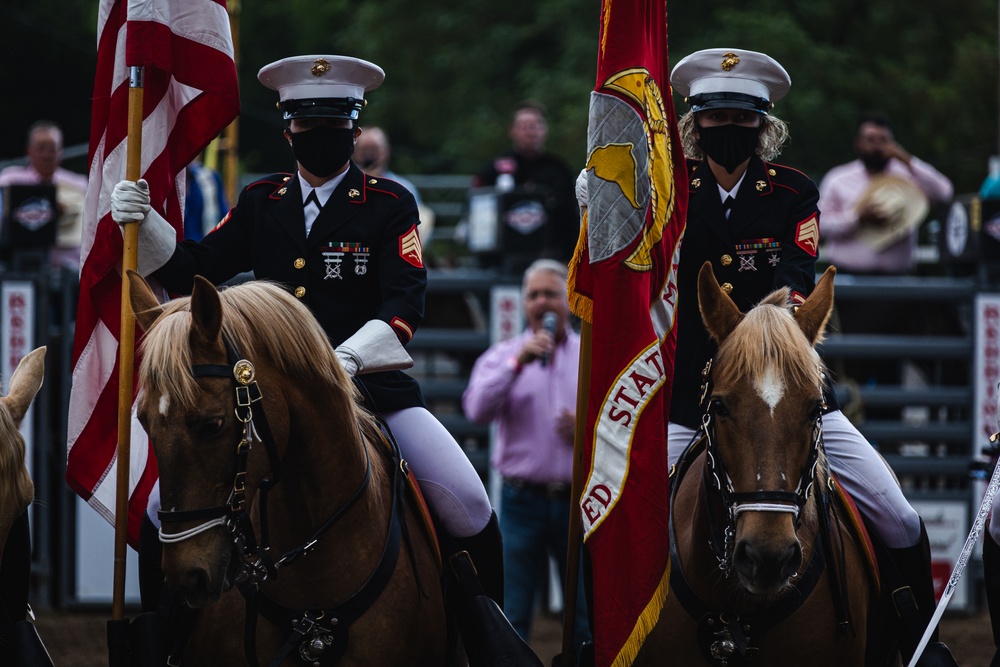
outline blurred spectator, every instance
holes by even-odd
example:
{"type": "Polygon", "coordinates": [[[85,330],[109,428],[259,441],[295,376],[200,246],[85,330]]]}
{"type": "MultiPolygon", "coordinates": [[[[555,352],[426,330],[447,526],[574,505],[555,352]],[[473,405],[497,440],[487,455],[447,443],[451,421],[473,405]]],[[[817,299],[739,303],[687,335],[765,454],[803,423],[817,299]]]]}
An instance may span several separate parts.
{"type": "Polygon", "coordinates": [[[856,274],[904,274],[913,270],[916,263],[917,228],[922,219],[918,213],[921,207],[926,215],[927,204],[946,204],[953,195],[953,183],[932,166],[909,153],[894,139],[891,122],[884,114],[870,113],[860,119],[854,144],[858,159],[830,170],[820,183],[821,233],[825,240],[825,259],[841,271],[856,274]]]}
{"type": "MultiPolygon", "coordinates": [[[[519,635],[528,642],[537,595],[547,578],[549,557],[555,558],[564,587],[570,511],[574,429],[580,338],[568,325],[569,311],[566,288],[567,267],[555,260],[539,259],[529,266],[523,277],[523,296],[527,327],[521,335],[492,345],[475,363],[462,403],[469,419],[481,423],[496,422],[497,432],[491,463],[503,478],[499,521],[503,538],[505,586],[505,614],[519,635]]],[[[578,586],[574,644],[578,646],[590,636],[581,576],[578,586]]]]}
{"type": "MultiPolygon", "coordinates": [[[[930,204],[946,204],[954,194],[951,181],[929,164],[912,155],[894,139],[890,120],[884,114],[870,113],[860,118],[854,143],[858,159],[831,169],[821,181],[819,205],[821,234],[826,241],[823,258],[843,273],[862,275],[897,275],[910,273],[915,269],[918,226],[926,217],[930,204]]],[[[904,335],[957,334],[958,326],[956,316],[934,304],[864,300],[854,301],[839,300],[836,310],[840,331],[852,334],[899,334],[904,335]]],[[[902,384],[902,364],[894,359],[847,359],[839,371],[860,384],[902,384]]],[[[879,416],[896,417],[896,412],[887,410],[879,416]]]]}
{"type": "Polygon", "coordinates": [[[543,243],[534,252],[534,257],[549,257],[565,263],[572,257],[579,234],[579,212],[575,195],[575,171],[571,171],[562,159],[546,150],[548,127],[545,108],[539,101],[526,100],[515,106],[508,132],[512,145],[511,151],[496,158],[474,176],[472,188],[494,187],[502,191],[515,189],[539,195],[544,203],[545,214],[536,224],[547,225],[543,243]]]}
{"type": "MultiPolygon", "coordinates": [[[[57,223],[55,247],[49,252],[52,265],[65,267],[78,271],[80,267],[80,248],[82,233],[82,214],[87,185],[87,177],[61,167],[63,140],[62,131],[56,123],[48,120],[39,120],[32,124],[27,133],[27,165],[7,167],[0,172],[0,188],[15,185],[55,184],[59,218],[57,223]]],[[[4,210],[1,202],[0,210],[4,210]]]]}
{"type": "Polygon", "coordinates": [[[435,220],[435,215],[432,209],[424,204],[417,188],[413,183],[389,169],[389,163],[391,154],[388,136],[380,127],[374,126],[362,127],[362,132],[355,144],[354,161],[365,173],[375,176],[382,177],[395,181],[408,190],[414,197],[417,204],[420,222],[418,229],[422,243],[426,246],[431,239],[435,220]]]}
{"type": "Polygon", "coordinates": [[[228,211],[229,207],[222,180],[217,171],[206,166],[196,159],[187,166],[186,185],[187,189],[184,210],[184,234],[186,239],[198,241],[213,229],[228,211]]]}

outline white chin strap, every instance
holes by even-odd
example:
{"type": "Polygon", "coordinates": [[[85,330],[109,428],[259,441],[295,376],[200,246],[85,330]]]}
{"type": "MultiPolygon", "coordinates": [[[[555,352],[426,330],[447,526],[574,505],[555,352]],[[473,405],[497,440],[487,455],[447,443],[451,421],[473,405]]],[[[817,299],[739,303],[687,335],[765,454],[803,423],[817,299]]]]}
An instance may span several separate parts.
{"type": "Polygon", "coordinates": [[[413,361],[390,326],[382,320],[370,320],[335,350],[338,358],[349,375],[359,375],[381,371],[406,369],[413,366],[413,361]]]}

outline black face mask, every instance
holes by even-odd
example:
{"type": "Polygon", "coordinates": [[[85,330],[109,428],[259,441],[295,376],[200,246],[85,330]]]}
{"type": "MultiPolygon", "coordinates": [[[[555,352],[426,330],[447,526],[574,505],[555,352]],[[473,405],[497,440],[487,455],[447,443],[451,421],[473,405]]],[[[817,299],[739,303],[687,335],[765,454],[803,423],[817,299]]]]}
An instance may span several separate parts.
{"type": "Polygon", "coordinates": [[[304,168],[317,177],[324,178],[331,176],[346,164],[354,152],[354,130],[350,128],[337,128],[321,125],[308,130],[295,133],[289,132],[295,158],[304,168]]]}
{"type": "Polygon", "coordinates": [[[762,126],[754,127],[749,127],[733,124],[698,128],[699,138],[697,144],[704,154],[720,165],[729,173],[733,173],[738,166],[752,156],[756,150],[762,126]]]}
{"type": "Polygon", "coordinates": [[[877,173],[885,170],[889,162],[889,158],[884,156],[876,152],[874,153],[870,153],[860,154],[859,156],[867,170],[872,173],[877,173]]]}

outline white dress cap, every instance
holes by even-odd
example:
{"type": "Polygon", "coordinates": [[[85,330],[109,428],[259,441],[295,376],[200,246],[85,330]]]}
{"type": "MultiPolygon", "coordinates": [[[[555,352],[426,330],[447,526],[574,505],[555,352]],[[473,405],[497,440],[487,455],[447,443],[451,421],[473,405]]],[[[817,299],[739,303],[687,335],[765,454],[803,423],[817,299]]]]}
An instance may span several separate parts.
{"type": "Polygon", "coordinates": [[[373,63],[353,57],[332,55],[306,55],[286,58],[262,67],[258,74],[259,81],[265,86],[279,92],[280,106],[285,112],[285,118],[304,116],[327,116],[356,118],[363,104],[364,94],[379,87],[384,79],[384,71],[373,63]],[[351,100],[351,104],[300,104],[300,100],[351,100]]]}
{"type": "Polygon", "coordinates": [[[777,61],[763,53],[738,49],[717,48],[698,51],[682,59],[672,70],[671,83],[674,89],[684,96],[695,112],[712,108],[744,108],[766,113],[776,101],[785,96],[791,85],[790,77],[786,71],[777,61]]]}

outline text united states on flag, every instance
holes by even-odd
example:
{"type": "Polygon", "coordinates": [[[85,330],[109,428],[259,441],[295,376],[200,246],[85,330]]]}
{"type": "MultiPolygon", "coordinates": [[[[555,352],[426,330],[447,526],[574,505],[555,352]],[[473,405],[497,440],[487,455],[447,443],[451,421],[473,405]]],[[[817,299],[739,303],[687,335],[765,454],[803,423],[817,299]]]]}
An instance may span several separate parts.
{"type": "Polygon", "coordinates": [[[669,589],[669,496],[667,430],[675,347],[676,271],[687,206],[686,169],[680,145],[668,79],[665,0],[604,0],[601,15],[597,79],[590,106],[587,173],[589,203],[569,279],[570,299],[574,313],[592,324],[592,347],[584,458],[589,467],[580,502],[585,544],[591,559],[595,658],[597,667],[631,665],[658,618],[669,589]]]}
{"type": "MultiPolygon", "coordinates": [[[[68,484],[106,519],[114,524],[119,372],[118,356],[121,298],[122,233],[110,214],[110,197],[116,183],[126,177],[129,66],[144,66],[141,175],[149,184],[152,204],[181,234],[185,167],[239,113],[239,95],[226,0],[101,0],[98,19],[98,55],[93,97],[89,160],[89,186],[85,204],[80,287],[73,354],[73,377],[68,420],[68,455],[66,476],[68,484]]],[[[158,473],[144,430],[132,419],[128,541],[135,546],[147,498],[158,473]]]]}

